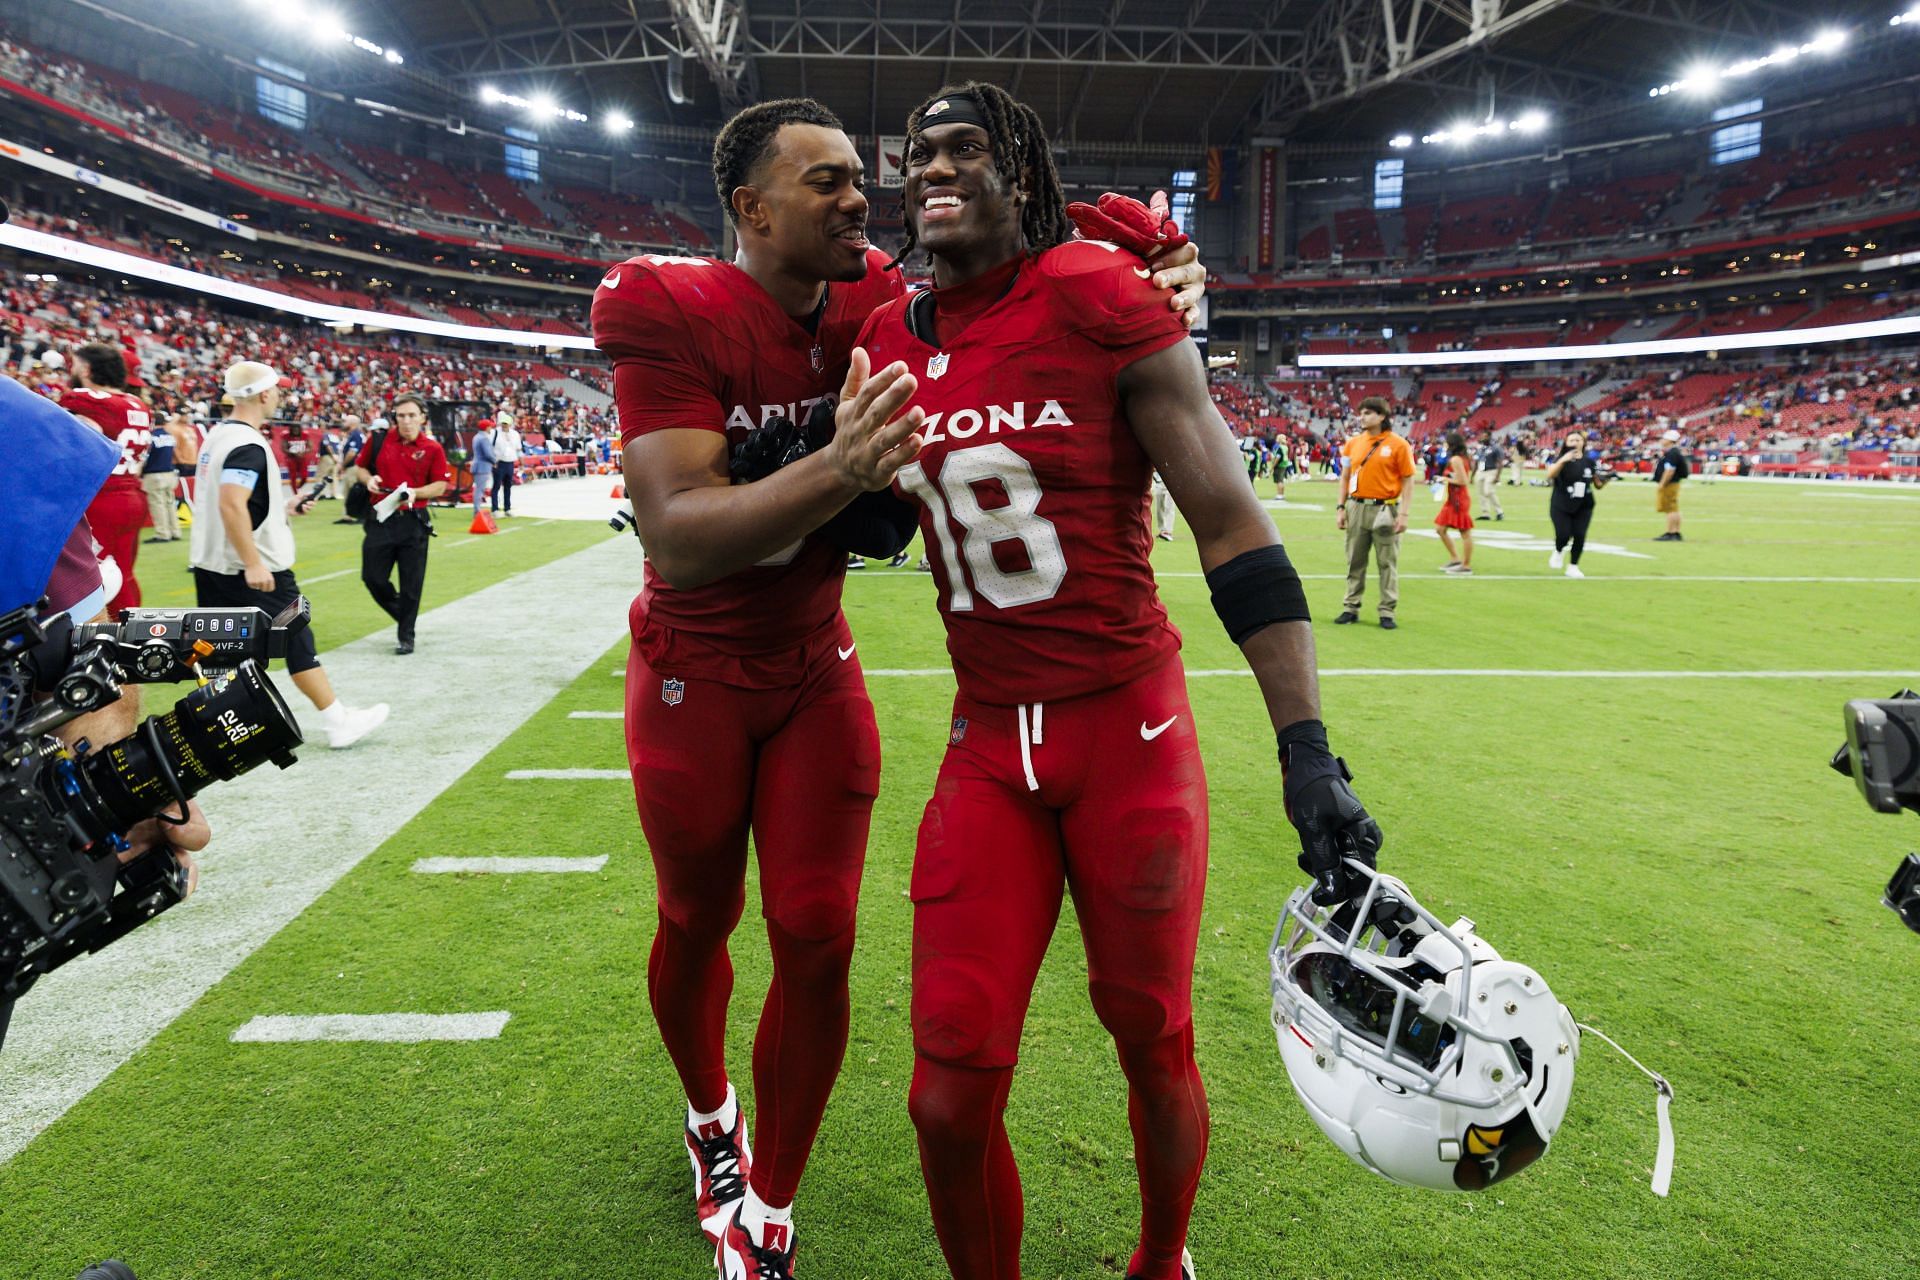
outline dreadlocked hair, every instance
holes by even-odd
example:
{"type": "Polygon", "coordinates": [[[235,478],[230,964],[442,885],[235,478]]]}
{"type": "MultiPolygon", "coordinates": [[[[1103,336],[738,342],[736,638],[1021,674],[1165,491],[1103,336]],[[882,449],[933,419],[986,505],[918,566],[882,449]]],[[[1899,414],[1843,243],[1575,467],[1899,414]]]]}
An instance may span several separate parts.
{"type": "Polygon", "coordinates": [[[732,203],[733,190],[748,184],[750,176],[766,157],[779,130],[787,124],[807,124],[838,130],[845,129],[839,118],[821,103],[806,97],[763,102],[740,111],[723,126],[716,138],[712,160],[712,169],[719,199],[730,220],[737,223],[739,216],[732,203]]]}
{"type": "MultiPolygon", "coordinates": [[[[1018,185],[1027,197],[1021,211],[1021,230],[1029,252],[1040,253],[1072,238],[1073,230],[1065,211],[1066,201],[1043,124],[1035,111],[995,84],[971,81],[941,89],[910,113],[900,167],[904,176],[907,155],[921,130],[927,108],[948,96],[970,96],[979,104],[988,124],[996,169],[1011,190],[1018,185]]],[[[918,246],[910,217],[906,222],[906,240],[893,265],[910,256],[918,246]]]]}

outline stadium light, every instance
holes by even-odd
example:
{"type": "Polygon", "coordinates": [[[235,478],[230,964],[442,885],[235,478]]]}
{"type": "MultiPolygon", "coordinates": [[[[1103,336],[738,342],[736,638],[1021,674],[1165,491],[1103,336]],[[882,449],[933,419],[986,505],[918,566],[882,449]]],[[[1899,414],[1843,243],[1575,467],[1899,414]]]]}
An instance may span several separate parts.
{"type": "Polygon", "coordinates": [[[1533,134],[1542,131],[1548,124],[1548,118],[1544,112],[1536,110],[1525,112],[1511,123],[1511,128],[1525,134],[1533,134]]]}
{"type": "Polygon", "coordinates": [[[608,133],[617,135],[626,133],[634,127],[634,120],[622,112],[614,110],[606,113],[603,119],[603,126],[608,133]]]}
{"type": "Polygon", "coordinates": [[[1412,146],[1414,140],[1410,135],[1402,133],[1395,136],[1389,140],[1389,146],[1396,149],[1404,149],[1412,146]]]}
{"type": "MultiPolygon", "coordinates": [[[[1763,56],[1740,60],[1718,68],[1703,64],[1691,68],[1678,80],[1648,90],[1649,98],[1665,97],[1675,92],[1707,93],[1712,91],[1721,79],[1744,76],[1765,68],[1790,64],[1805,54],[1832,54],[1844,47],[1850,39],[1850,32],[1837,28],[1823,28],[1807,41],[1798,45],[1782,45],[1763,56]]],[[[1911,13],[1920,13],[1918,6],[1911,13]]]]}
{"type": "Polygon", "coordinates": [[[491,85],[483,85],[479,91],[480,100],[489,105],[506,105],[524,110],[536,120],[543,122],[560,119],[576,123],[586,123],[590,117],[575,110],[561,106],[550,94],[540,93],[530,98],[502,91],[491,85]]]}
{"type": "Polygon", "coordinates": [[[1889,20],[1889,26],[1914,25],[1920,25],[1920,5],[1916,5],[1901,14],[1897,14],[1889,20]]]}

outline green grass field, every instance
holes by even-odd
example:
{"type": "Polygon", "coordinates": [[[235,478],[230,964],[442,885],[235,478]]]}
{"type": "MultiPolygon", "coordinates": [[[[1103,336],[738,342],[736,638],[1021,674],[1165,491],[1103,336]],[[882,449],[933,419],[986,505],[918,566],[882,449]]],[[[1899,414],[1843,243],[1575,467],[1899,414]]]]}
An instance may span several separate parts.
{"type": "MultiPolygon", "coordinates": [[[[1841,736],[1841,702],[1892,692],[1899,678],[1575,678],[1328,674],[1322,690],[1332,737],[1388,838],[1381,859],[1441,914],[1468,913],[1497,948],[1540,969],[1562,999],[1674,1082],[1678,1157],[1671,1199],[1652,1197],[1653,1089],[1595,1038],[1587,1039],[1568,1121],[1540,1165],[1478,1198],[1399,1189],[1354,1167],[1313,1127],[1286,1083],[1268,1022],[1266,949],[1280,903],[1297,879],[1269,732],[1250,678],[1198,678],[1192,688],[1211,780],[1214,835],[1197,973],[1197,1031],[1214,1135],[1190,1240],[1201,1278],[1912,1276],[1920,1264],[1914,1233],[1920,944],[1877,899],[1920,826],[1872,813],[1825,761],[1841,736]]],[[[619,721],[568,719],[568,711],[619,708],[624,637],[611,633],[606,656],[0,1171],[0,1278],[56,1280],[113,1253],[150,1279],[711,1276],[689,1209],[679,1093],[644,1000],[653,888],[628,786],[618,781],[505,781],[508,768],[623,767],[619,721]],[[501,1039],[425,1045],[233,1043],[230,1033],[255,1014],[511,1010],[501,1039]],[[600,875],[420,876],[408,869],[423,854],[611,854],[600,875]]],[[[1482,545],[1475,580],[1442,579],[1437,541],[1405,540],[1400,631],[1330,626],[1341,584],[1310,576],[1323,670],[1920,672],[1920,492],[1690,483],[1684,545],[1657,544],[1651,487],[1626,481],[1603,493],[1592,537],[1650,558],[1589,552],[1582,583],[1548,572],[1545,551],[1482,545]]],[[[887,755],[862,904],[851,1049],[797,1208],[800,1273],[815,1280],[941,1277],[908,1119],[908,881],[914,829],[947,735],[948,678],[871,678],[887,755]]],[[[1137,1205],[1121,1077],[1085,994],[1084,965],[1069,912],[1039,982],[1008,1119],[1027,1185],[1026,1276],[1117,1276],[1133,1245],[1137,1205]]],[[[873,567],[847,585],[848,612],[869,670],[946,665],[928,577],[873,567]]],[[[596,522],[552,522],[461,551],[464,522],[449,518],[433,562],[427,608],[610,535],[596,522]]],[[[355,530],[310,523],[300,531],[323,646],[384,628],[352,572],[355,530]]],[[[1241,666],[1212,616],[1186,532],[1155,556],[1193,670],[1241,666]]],[[[1304,575],[1340,573],[1330,483],[1306,483],[1274,515],[1304,575]]],[[[768,961],[751,913],[737,936],[732,1058],[742,1086],[768,961]]],[[[144,547],[139,569],[154,603],[185,598],[182,549],[144,547]]],[[[1545,490],[1506,488],[1500,541],[1546,533],[1545,490]]],[[[501,652],[539,660],[532,623],[501,652]]],[[[325,814],[293,817],[324,840],[325,814]]]]}

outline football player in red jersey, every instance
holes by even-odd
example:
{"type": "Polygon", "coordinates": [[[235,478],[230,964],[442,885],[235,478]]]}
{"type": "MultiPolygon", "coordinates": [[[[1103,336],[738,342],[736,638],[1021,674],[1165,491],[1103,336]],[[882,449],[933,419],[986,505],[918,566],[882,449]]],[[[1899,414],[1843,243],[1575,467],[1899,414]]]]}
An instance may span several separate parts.
{"type": "MultiPolygon", "coordinates": [[[[864,165],[834,115],[812,100],[782,100],[749,107],[722,128],[713,151],[716,188],[741,244],[735,261],[644,255],[610,268],[596,293],[591,316],[597,346],[613,360],[627,490],[647,555],[644,589],[631,608],[625,729],[639,815],[657,874],[658,922],[648,966],[649,1001],[688,1098],[686,1131],[698,1216],[728,1280],[786,1276],[792,1267],[792,1201],[845,1049],[855,906],[880,765],[877,727],[839,599],[848,552],[890,556],[912,535],[911,510],[882,492],[919,448],[917,412],[901,412],[915,385],[902,366],[870,371],[852,341],[872,310],[905,292],[900,278],[865,240],[864,165]],[[733,979],[726,943],[742,912],[749,830],[753,836],[774,973],[754,1044],[755,1123],[751,1151],[723,1055],[724,1018],[733,979]],[[819,449],[794,459],[811,429],[819,449]]],[[[1166,283],[1194,286],[1174,300],[1191,307],[1204,273],[1190,253],[1159,263],[1166,283]]]]}
{"type": "Polygon", "coordinates": [[[142,598],[134,569],[141,529],[149,522],[142,478],[152,440],[150,412],[145,402],[126,391],[128,372],[124,354],[111,344],[95,342],[81,347],[74,354],[75,386],[57,398],[61,407],[93,424],[121,448],[121,459],[86,513],[88,521],[105,554],[114,560],[122,576],[119,589],[108,604],[108,612],[116,617],[121,609],[139,607],[142,598]]]}
{"type": "Polygon", "coordinates": [[[1043,126],[1033,112],[993,85],[967,84],[939,93],[909,119],[904,167],[908,233],[933,256],[934,289],[877,312],[859,338],[876,363],[904,361],[915,380],[921,450],[894,478],[897,490],[918,501],[958,682],[949,746],[921,826],[911,887],[914,908],[912,1112],[937,1232],[950,1269],[959,1280],[1018,1278],[1023,1197],[1003,1118],[1031,987],[1068,889],[1083,931],[1093,1007],[1114,1040],[1127,1082],[1142,1207],[1140,1239],[1126,1272],[1140,1280],[1192,1280],[1185,1235],[1208,1138],[1208,1110],[1192,1047],[1191,980],[1206,868],[1207,813],[1204,775],[1174,629],[1158,599],[1149,563],[1148,480],[1156,467],[1192,527],[1218,612],[1252,667],[1278,735],[1287,809],[1303,840],[1302,862],[1330,902],[1350,895],[1339,854],[1372,860],[1381,838],[1326,744],[1305,597],[1272,523],[1243,479],[1233,438],[1211,403],[1201,359],[1132,254],[1109,242],[1067,240],[1071,229],[1043,126]]]}

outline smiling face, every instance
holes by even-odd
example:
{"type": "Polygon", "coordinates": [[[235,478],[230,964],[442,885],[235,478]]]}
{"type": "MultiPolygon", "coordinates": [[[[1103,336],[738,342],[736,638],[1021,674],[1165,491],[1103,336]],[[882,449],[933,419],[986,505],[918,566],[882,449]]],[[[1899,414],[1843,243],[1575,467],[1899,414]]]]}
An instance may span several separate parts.
{"type": "Polygon", "coordinates": [[[909,139],[904,168],[905,215],[919,245],[941,260],[990,258],[989,267],[1019,253],[1022,247],[1021,212],[1027,196],[1016,184],[1009,184],[996,165],[992,138],[984,127],[969,122],[931,125],[909,139]]]}
{"type": "Polygon", "coordinates": [[[791,273],[821,280],[851,282],[865,278],[869,245],[865,232],[868,207],[863,164],[844,131],[811,124],[792,123],[781,126],[761,163],[754,169],[752,184],[736,188],[733,197],[742,235],[762,236],[768,249],[791,273]]]}

